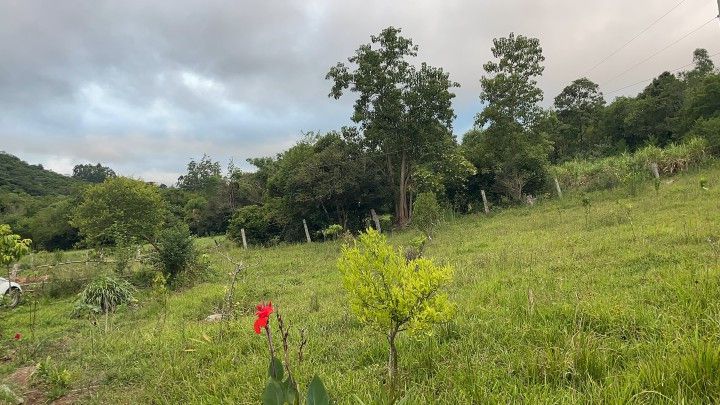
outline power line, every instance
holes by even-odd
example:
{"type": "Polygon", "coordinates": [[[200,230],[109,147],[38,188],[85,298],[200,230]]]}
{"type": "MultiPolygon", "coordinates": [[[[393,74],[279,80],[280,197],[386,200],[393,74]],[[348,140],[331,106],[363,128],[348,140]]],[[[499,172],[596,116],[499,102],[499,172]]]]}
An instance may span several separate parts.
{"type": "MultiPolygon", "coordinates": [[[[616,93],[635,86],[640,84],[654,80],[656,78],[652,77],[654,78],[646,79],[642,80],[610,92],[605,93],[605,95],[608,95],[616,93]]],[[[667,71],[670,72],[676,72],[684,69],[694,64],[694,62],[690,63],[675,69],[667,71]]],[[[712,57],[720,55],[720,51],[715,53],[708,56],[712,58],[712,57]]]]}
{"type": "Polygon", "coordinates": [[[703,28],[719,17],[715,16],[698,27],[687,33],[678,39],[652,54],[646,58],[628,68],[612,78],[607,82],[611,82],[622,76],[630,71],[636,67],[648,61],[664,51],[668,49],[681,41],[691,35],[703,28]]]}
{"type": "Polygon", "coordinates": [[[682,0],[664,14],[655,20],[649,25],[626,42],[610,54],[597,63],[583,74],[585,76],[599,66],[626,47],[631,43],[642,35],[677,8],[688,0],[682,0]]]}

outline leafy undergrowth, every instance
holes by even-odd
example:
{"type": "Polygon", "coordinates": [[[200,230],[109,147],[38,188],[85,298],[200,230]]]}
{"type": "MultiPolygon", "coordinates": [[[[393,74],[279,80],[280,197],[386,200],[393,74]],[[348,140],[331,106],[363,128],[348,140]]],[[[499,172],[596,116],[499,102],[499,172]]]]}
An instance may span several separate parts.
{"type": "MultiPolygon", "coordinates": [[[[457,305],[456,315],[424,337],[402,336],[397,344],[400,358],[399,395],[410,403],[477,403],[500,402],[585,403],[590,402],[637,403],[717,402],[720,396],[720,169],[714,168],[663,182],[657,194],[651,184],[632,198],[626,189],[588,194],[584,205],[583,196],[570,193],[563,199],[484,215],[461,216],[439,227],[425,253],[441,264],[452,264],[457,273],[448,294],[457,305]],[[706,178],[707,191],[700,187],[700,177],[706,178]]],[[[201,248],[208,251],[219,280],[172,293],[167,300],[167,313],[147,289],[138,293],[139,308],[123,310],[110,317],[109,332],[91,320],[70,318],[74,297],[41,300],[36,316],[35,338],[31,338],[32,306],[27,303],[2,315],[3,349],[11,360],[0,361],[0,376],[7,376],[20,367],[35,364],[50,356],[58,369],[67,370],[71,390],[85,393],[79,400],[94,403],[259,403],[267,376],[266,341],[252,332],[254,304],[270,299],[290,324],[308,328],[304,362],[293,371],[299,381],[310,381],[318,373],[333,397],[341,403],[373,403],[387,400],[383,384],[386,374],[387,344],[383,336],[359,324],[350,312],[336,265],[341,242],[318,243],[245,250],[203,239],[201,248]],[[221,305],[233,267],[223,254],[250,266],[239,276],[235,294],[236,318],[225,325],[203,321],[221,305]],[[18,343],[7,337],[17,332],[24,334],[18,343]]],[[[400,246],[418,235],[410,231],[392,234],[390,240],[400,246]]]]}

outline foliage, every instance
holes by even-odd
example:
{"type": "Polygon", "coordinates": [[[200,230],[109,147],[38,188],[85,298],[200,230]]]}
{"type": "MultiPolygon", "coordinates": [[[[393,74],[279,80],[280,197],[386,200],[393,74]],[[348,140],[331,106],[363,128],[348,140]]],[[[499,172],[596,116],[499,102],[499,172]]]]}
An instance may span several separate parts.
{"type": "Polygon", "coordinates": [[[219,162],[213,162],[208,155],[204,155],[199,162],[192,160],[187,164],[187,174],[180,176],[177,183],[179,189],[191,191],[200,191],[209,192],[216,188],[222,180],[221,168],[219,162]]]}
{"type": "Polygon", "coordinates": [[[329,96],[338,100],[348,88],[359,95],[355,102],[352,120],[361,125],[363,138],[372,149],[378,149],[382,154],[390,186],[394,196],[395,219],[402,227],[408,222],[410,215],[408,188],[411,183],[415,165],[422,161],[428,161],[448,139],[454,117],[451,101],[455,96],[450,90],[459,85],[449,79],[449,74],[442,70],[423,63],[417,68],[409,62],[417,56],[418,48],[411,39],[401,36],[399,28],[389,27],[376,36],[371,36],[371,43],[360,46],[348,60],[353,69],[341,62],[331,68],[325,78],[334,81],[329,96]]]}
{"type": "Polygon", "coordinates": [[[333,224],[321,231],[321,232],[324,239],[335,239],[342,233],[343,229],[342,225],[337,224],[333,224]]]}
{"type": "Polygon", "coordinates": [[[134,294],[136,293],[135,288],[126,281],[112,276],[100,276],[87,285],[83,291],[79,294],[74,308],[73,315],[77,317],[87,314],[100,314],[114,312],[119,305],[133,304],[136,300],[134,294]]]}
{"type": "Polygon", "coordinates": [[[116,177],[116,173],[108,167],[102,166],[99,162],[95,165],[89,164],[82,164],[74,166],[72,177],[76,179],[91,183],[102,183],[107,179],[116,177]]]}
{"type": "Polygon", "coordinates": [[[419,193],[414,203],[413,212],[412,223],[430,239],[431,239],[435,228],[441,220],[441,208],[437,201],[435,194],[431,192],[419,193]]]}
{"type": "Polygon", "coordinates": [[[152,254],[153,261],[156,266],[170,282],[172,281],[179,275],[190,268],[197,261],[197,252],[195,248],[194,239],[191,234],[187,225],[183,224],[179,224],[164,229],[159,233],[157,242],[158,250],[152,254]]]}
{"type": "Polygon", "coordinates": [[[33,196],[62,195],[68,195],[77,189],[82,187],[84,183],[75,179],[45,169],[40,165],[31,165],[10,154],[4,152],[0,152],[0,192],[24,193],[33,196]]]}
{"type": "Polygon", "coordinates": [[[720,156],[720,115],[710,118],[699,118],[686,136],[687,139],[700,138],[704,139],[707,143],[707,151],[714,156],[720,156]]]}
{"type": "Polygon", "coordinates": [[[682,144],[672,145],[665,149],[649,146],[640,150],[633,154],[626,154],[595,160],[580,160],[570,161],[551,168],[551,174],[557,178],[563,186],[582,191],[599,190],[615,187],[630,182],[632,187],[636,187],[638,181],[649,180],[653,177],[650,168],[650,163],[657,163],[660,174],[664,176],[669,176],[702,165],[708,158],[706,141],[699,138],[694,138],[682,144]]]}
{"type": "Polygon", "coordinates": [[[141,181],[122,177],[108,179],[103,183],[88,187],[83,196],[83,200],[77,208],[71,222],[90,243],[99,243],[112,241],[114,235],[120,234],[127,238],[135,238],[153,244],[165,220],[166,205],[157,188],[141,181]]]}
{"type": "Polygon", "coordinates": [[[390,346],[389,371],[392,385],[397,371],[397,353],[395,345],[395,339],[398,333],[405,330],[416,331],[427,328],[434,323],[447,321],[452,313],[453,309],[445,294],[439,290],[452,280],[453,270],[448,266],[437,266],[430,259],[420,258],[407,261],[402,252],[392,247],[383,235],[372,228],[360,236],[356,246],[344,246],[338,264],[351,307],[361,322],[365,323],[387,334],[390,346]]]}
{"type": "Polygon", "coordinates": [[[0,224],[0,266],[7,266],[17,261],[22,257],[30,253],[30,246],[32,241],[28,239],[22,239],[20,235],[13,234],[9,225],[5,224],[0,224]]]}
{"type": "Polygon", "coordinates": [[[604,139],[600,138],[599,124],[600,114],[605,104],[603,96],[598,85],[587,78],[579,78],[563,89],[559,95],[555,97],[554,104],[558,119],[558,126],[553,135],[554,150],[552,155],[556,160],[580,157],[594,150],[600,151],[609,147],[604,139]]]}
{"type": "Polygon", "coordinates": [[[238,243],[242,243],[242,237],[241,230],[245,228],[246,239],[248,243],[264,244],[269,242],[273,238],[274,220],[268,206],[249,205],[240,208],[234,213],[228,227],[227,233],[228,237],[238,243]]]}
{"type": "Polygon", "coordinates": [[[48,399],[52,401],[65,395],[71,387],[72,375],[69,370],[59,367],[52,361],[51,357],[47,357],[46,359],[38,363],[35,371],[32,377],[36,382],[47,385],[48,390],[47,395],[48,399]]]}
{"type": "Polygon", "coordinates": [[[538,39],[512,33],[506,38],[497,38],[493,40],[492,52],[497,61],[487,62],[483,67],[490,76],[481,77],[481,101],[488,104],[477,116],[476,123],[478,134],[471,137],[465,156],[476,165],[479,173],[489,175],[489,182],[515,201],[522,201],[526,192],[535,193],[542,188],[545,177],[545,168],[550,148],[547,134],[549,118],[541,109],[538,104],[542,99],[542,92],[537,85],[536,78],[542,74],[544,57],[538,39]]]}

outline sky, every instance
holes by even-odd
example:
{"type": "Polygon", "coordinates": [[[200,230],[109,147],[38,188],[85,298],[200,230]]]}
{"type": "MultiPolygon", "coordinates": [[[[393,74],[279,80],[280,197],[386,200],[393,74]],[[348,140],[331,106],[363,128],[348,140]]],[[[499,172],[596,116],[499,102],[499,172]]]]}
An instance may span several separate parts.
{"type": "Polygon", "coordinates": [[[77,164],[102,162],[122,175],[173,185],[190,159],[199,159],[205,154],[225,165],[232,159],[237,167],[250,170],[246,158],[274,155],[293,145],[307,131],[329,131],[351,123],[353,95],[336,100],[328,97],[331,83],[324,78],[330,67],[352,55],[355,50],[388,25],[398,27],[421,48],[416,61],[444,68],[461,87],[456,90],[454,132],[459,136],[472,127],[475,114],[481,110],[479,81],[484,63],[491,59],[492,39],[514,33],[540,38],[547,67],[539,83],[545,94],[545,107],[571,81],[585,75],[599,84],[607,99],[639,92],[647,82],[618,91],[614,91],[692,62],[692,50],[703,47],[713,54],[720,52],[720,21],[710,21],[718,12],[716,0],[615,0],[593,1],[563,0],[427,0],[402,0],[204,1],[0,0],[0,149],[65,175],[77,164]],[[678,4],[670,14],[599,66],[591,68],[678,4]],[[695,32],[664,50],[670,44],[697,28],[695,32]]]}

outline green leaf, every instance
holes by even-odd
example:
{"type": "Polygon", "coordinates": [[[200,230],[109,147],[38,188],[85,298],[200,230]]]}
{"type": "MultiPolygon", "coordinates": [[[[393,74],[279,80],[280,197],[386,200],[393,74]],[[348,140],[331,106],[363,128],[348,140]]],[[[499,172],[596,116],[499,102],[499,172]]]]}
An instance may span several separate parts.
{"type": "Polygon", "coordinates": [[[321,380],[318,376],[315,376],[309,385],[307,393],[306,402],[307,405],[330,405],[330,400],[326,390],[321,380]]]}
{"type": "Polygon", "coordinates": [[[284,405],[284,395],[283,388],[281,384],[271,378],[268,383],[263,393],[262,400],[263,405],[284,405]]]}
{"type": "Polygon", "coordinates": [[[283,379],[284,375],[284,371],[282,363],[277,357],[273,357],[270,362],[268,372],[269,377],[279,382],[283,379]]]}
{"type": "Polygon", "coordinates": [[[284,397],[286,402],[292,405],[299,404],[300,396],[298,391],[296,382],[289,376],[282,384],[284,392],[284,397]]]}

